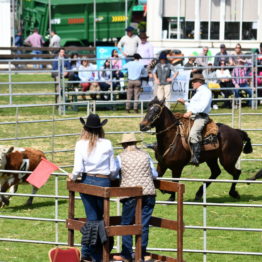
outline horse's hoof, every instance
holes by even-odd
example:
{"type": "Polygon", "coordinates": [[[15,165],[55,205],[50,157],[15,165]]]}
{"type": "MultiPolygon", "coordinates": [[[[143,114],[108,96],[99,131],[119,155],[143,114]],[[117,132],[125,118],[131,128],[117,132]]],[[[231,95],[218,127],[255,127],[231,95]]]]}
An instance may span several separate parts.
{"type": "Polygon", "coordinates": [[[175,197],[170,197],[168,200],[168,201],[173,202],[175,201],[175,197]]]}
{"type": "Polygon", "coordinates": [[[236,199],[240,199],[240,196],[238,192],[236,191],[232,191],[234,192],[229,192],[229,195],[234,198],[236,199]]]}

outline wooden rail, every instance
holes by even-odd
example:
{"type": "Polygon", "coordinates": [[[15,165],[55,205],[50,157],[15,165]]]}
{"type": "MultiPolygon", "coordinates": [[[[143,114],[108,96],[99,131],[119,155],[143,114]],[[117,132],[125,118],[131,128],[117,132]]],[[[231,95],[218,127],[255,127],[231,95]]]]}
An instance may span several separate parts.
{"type": "MultiPolygon", "coordinates": [[[[94,186],[68,181],[67,184],[67,188],[69,191],[69,203],[68,218],[66,222],[66,225],[68,229],[68,242],[69,246],[74,246],[74,230],[80,230],[82,226],[86,223],[86,218],[75,218],[75,192],[79,192],[104,198],[104,220],[106,231],[108,236],[136,235],[135,261],[141,261],[142,252],[141,247],[142,223],[141,219],[142,199],[142,187],[128,187],[124,188],[116,187],[109,187],[111,188],[94,186]],[[110,197],[125,197],[123,196],[136,197],[137,199],[137,203],[135,215],[135,220],[133,225],[120,225],[121,221],[121,216],[109,216],[110,210],[110,197]]],[[[151,255],[153,260],[172,262],[184,262],[183,257],[183,234],[184,230],[183,215],[183,195],[185,191],[185,187],[183,184],[166,181],[156,180],[155,183],[156,188],[170,192],[177,192],[177,214],[176,221],[157,217],[152,217],[150,221],[151,226],[177,231],[177,257],[175,258],[152,253],[151,255]]],[[[108,242],[103,247],[103,262],[109,262],[110,255],[108,242]]],[[[114,182],[114,186],[118,186],[117,182],[114,182]]]]}

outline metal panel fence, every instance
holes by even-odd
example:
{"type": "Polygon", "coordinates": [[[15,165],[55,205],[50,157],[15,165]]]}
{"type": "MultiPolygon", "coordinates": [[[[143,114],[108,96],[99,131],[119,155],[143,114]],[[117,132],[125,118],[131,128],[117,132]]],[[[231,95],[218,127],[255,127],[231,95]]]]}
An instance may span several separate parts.
{"type": "MultiPolygon", "coordinates": [[[[68,132],[57,133],[56,129],[56,125],[69,121],[76,121],[79,117],[71,116],[56,116],[55,111],[56,104],[26,105],[0,105],[0,110],[7,109],[14,109],[16,114],[12,116],[12,120],[0,121],[0,127],[10,127],[14,132],[8,136],[0,138],[1,143],[6,144],[10,144],[21,145],[26,143],[31,140],[38,141],[42,139],[47,139],[48,146],[49,150],[45,150],[45,153],[49,155],[49,159],[54,160],[56,154],[60,154],[73,153],[73,148],[56,148],[55,140],[60,138],[67,139],[71,137],[75,138],[80,133],[68,132]],[[20,110],[37,108],[42,107],[52,108],[50,117],[45,119],[32,119],[24,118],[20,119],[20,110]],[[22,126],[27,124],[31,126],[38,125],[40,130],[42,125],[50,125],[50,129],[48,134],[28,135],[20,133],[22,126]]],[[[199,253],[203,254],[203,261],[210,261],[208,255],[211,254],[225,254],[244,255],[253,257],[262,256],[262,252],[246,252],[242,250],[237,251],[223,250],[208,250],[208,241],[209,237],[206,233],[212,230],[246,232],[262,232],[262,228],[216,227],[208,224],[208,207],[215,206],[220,208],[224,207],[241,208],[256,208],[261,212],[262,205],[258,204],[249,204],[229,203],[231,204],[207,202],[205,184],[211,180],[199,179],[184,179],[175,179],[181,181],[203,183],[204,189],[204,195],[203,202],[198,203],[194,202],[185,202],[184,205],[197,206],[203,206],[203,221],[201,226],[197,225],[186,225],[186,229],[199,230],[203,232],[203,238],[202,249],[185,249],[184,251],[190,253],[199,253]]],[[[55,223],[55,241],[43,241],[40,239],[31,240],[25,239],[0,238],[0,241],[11,242],[32,243],[56,245],[66,245],[68,244],[60,240],[58,223],[64,223],[66,218],[59,219],[58,212],[59,208],[57,200],[69,198],[67,196],[59,194],[59,182],[58,178],[66,175],[58,173],[54,173],[55,179],[55,184],[54,193],[45,195],[37,194],[36,197],[54,199],[54,206],[55,218],[28,217],[0,215],[0,219],[8,219],[34,221],[39,221],[55,223]]],[[[243,121],[243,117],[249,115],[254,115],[258,116],[262,114],[258,112],[247,113],[242,111],[241,104],[242,97],[240,98],[238,112],[233,107],[231,112],[222,114],[210,114],[214,116],[218,115],[231,118],[231,123],[234,127],[234,119],[238,117],[238,128],[242,127],[243,121]]],[[[124,101],[112,101],[108,102],[96,101],[86,101],[85,103],[81,103],[85,108],[86,115],[91,111],[95,111],[98,105],[106,103],[110,104],[120,104],[124,101]]],[[[133,115],[130,117],[140,119],[143,114],[144,105],[147,101],[141,101],[141,114],[137,115],[133,115]]],[[[150,250],[154,250],[172,252],[177,250],[161,247],[162,248],[151,247],[150,250]]],[[[10,195],[22,197],[28,197],[32,194],[24,194],[18,193],[14,194],[6,193],[1,193],[0,195],[10,195]]],[[[117,115],[105,116],[108,118],[115,118],[120,120],[127,117],[126,115],[117,115]]],[[[119,134],[124,133],[115,127],[113,131],[107,133],[107,135],[119,134]]],[[[255,127],[243,129],[247,131],[261,132],[262,129],[255,127]]],[[[237,182],[242,184],[249,182],[252,184],[258,184],[262,183],[258,181],[246,181],[242,180],[237,182]]],[[[247,159],[241,159],[241,161],[262,161],[262,158],[251,158],[247,159]]],[[[214,180],[215,183],[232,183],[232,180],[214,180]]],[[[158,201],[157,204],[163,204],[174,205],[176,202],[158,201]]],[[[71,168],[73,163],[66,162],[61,168],[71,168]]],[[[261,143],[255,141],[252,146],[261,147],[261,143]]],[[[260,98],[253,98],[253,101],[258,101],[260,98]]],[[[119,203],[118,204],[118,214],[120,214],[119,203]]],[[[8,84],[12,85],[14,84],[11,80],[8,84]]],[[[127,130],[129,131],[139,132],[136,130],[127,130]]],[[[60,103],[62,106],[67,104],[60,103]]],[[[11,91],[8,95],[12,94],[11,91]]],[[[116,201],[114,198],[112,201],[116,201]]]]}

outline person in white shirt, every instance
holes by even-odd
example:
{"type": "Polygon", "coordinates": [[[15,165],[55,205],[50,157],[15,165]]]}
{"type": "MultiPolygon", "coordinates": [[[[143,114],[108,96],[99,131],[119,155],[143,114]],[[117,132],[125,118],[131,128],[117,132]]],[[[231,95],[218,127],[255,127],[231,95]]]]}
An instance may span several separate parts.
{"type": "Polygon", "coordinates": [[[192,85],[194,90],[196,90],[195,95],[191,98],[190,102],[186,102],[184,99],[180,98],[177,101],[185,105],[187,112],[182,117],[194,119],[194,123],[190,131],[189,136],[189,141],[193,152],[191,158],[190,163],[197,166],[199,165],[199,160],[201,151],[202,137],[202,131],[205,125],[208,123],[209,119],[208,114],[211,110],[212,94],[210,90],[205,83],[205,80],[202,74],[195,74],[192,79],[192,85]]]}
{"type": "Polygon", "coordinates": [[[61,46],[60,41],[61,43],[61,38],[58,36],[54,30],[53,29],[50,33],[51,38],[50,40],[49,47],[59,47],[61,46]]]}
{"type": "MultiPolygon", "coordinates": [[[[89,60],[85,57],[83,57],[82,60],[81,64],[79,68],[78,76],[81,82],[80,84],[82,88],[82,91],[85,92],[89,90],[92,83],[95,84],[97,84],[98,77],[97,75],[96,66],[89,62],[89,60]]],[[[87,100],[86,99],[85,95],[82,95],[83,100],[87,100]]]]}
{"type": "MultiPolygon", "coordinates": [[[[69,178],[74,181],[80,176],[81,183],[104,187],[110,187],[110,177],[113,177],[116,171],[116,167],[113,149],[111,142],[104,138],[104,133],[103,126],[107,123],[107,119],[101,121],[99,116],[96,114],[90,114],[86,121],[82,118],[79,119],[83,125],[83,129],[79,141],[78,140],[75,146],[73,173],[69,175],[69,178]]],[[[103,199],[98,197],[80,193],[81,198],[83,203],[88,221],[103,220],[103,199]]],[[[91,256],[92,261],[101,261],[102,255],[92,246],[82,245],[82,260],[85,261],[85,260],[89,261],[91,256]]]]}
{"type": "Polygon", "coordinates": [[[124,57],[129,58],[133,57],[134,54],[138,52],[137,51],[138,46],[141,42],[140,38],[136,35],[134,35],[134,30],[135,30],[132,26],[128,26],[125,30],[127,33],[127,35],[123,36],[120,40],[117,46],[119,50],[120,50],[124,57]]]}

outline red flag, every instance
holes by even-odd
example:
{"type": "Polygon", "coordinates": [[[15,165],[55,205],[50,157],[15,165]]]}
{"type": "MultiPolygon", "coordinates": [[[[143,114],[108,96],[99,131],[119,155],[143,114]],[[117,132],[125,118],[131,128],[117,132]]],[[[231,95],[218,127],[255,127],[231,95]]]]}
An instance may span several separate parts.
{"type": "Polygon", "coordinates": [[[45,184],[49,178],[52,172],[53,172],[59,168],[56,165],[44,158],[42,158],[41,161],[32,173],[26,180],[28,182],[34,186],[38,188],[42,187],[45,184]]]}

